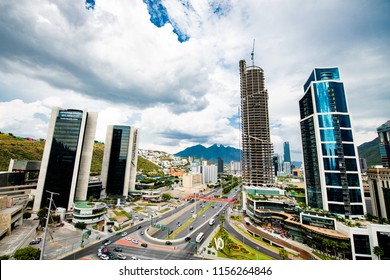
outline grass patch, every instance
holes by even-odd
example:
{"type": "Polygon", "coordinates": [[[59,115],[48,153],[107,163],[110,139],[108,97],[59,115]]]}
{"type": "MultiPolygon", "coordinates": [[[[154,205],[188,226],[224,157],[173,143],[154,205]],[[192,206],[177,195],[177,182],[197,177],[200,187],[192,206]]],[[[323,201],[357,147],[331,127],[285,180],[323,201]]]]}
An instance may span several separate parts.
{"type": "MultiPolygon", "coordinates": [[[[273,258],[262,253],[257,251],[243,243],[231,235],[224,229],[220,229],[214,237],[217,238],[221,237],[224,241],[225,245],[222,250],[218,250],[217,255],[219,257],[237,260],[273,260],[273,258]],[[226,240],[230,239],[232,243],[230,250],[228,248],[226,240]]],[[[213,248],[216,245],[212,244],[213,248]]]]}
{"type": "Polygon", "coordinates": [[[317,251],[312,250],[314,251],[311,252],[323,260],[337,260],[336,258],[325,255],[317,251]]]}
{"type": "Polygon", "coordinates": [[[163,209],[159,211],[158,212],[162,214],[169,211],[171,209],[167,207],[168,208],[163,209]]]}

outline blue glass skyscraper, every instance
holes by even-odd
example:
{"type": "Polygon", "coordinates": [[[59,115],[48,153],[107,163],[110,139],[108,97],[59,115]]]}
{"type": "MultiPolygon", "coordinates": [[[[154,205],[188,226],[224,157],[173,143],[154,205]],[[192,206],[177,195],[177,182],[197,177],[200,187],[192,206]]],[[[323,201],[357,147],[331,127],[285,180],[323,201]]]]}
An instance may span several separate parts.
{"type": "Polygon", "coordinates": [[[284,162],[289,162],[291,163],[290,149],[289,142],[287,141],[283,143],[284,157],[284,162]]]}
{"type": "Polygon", "coordinates": [[[362,183],[357,148],[354,142],[353,131],[343,82],[340,79],[339,70],[336,66],[331,68],[315,68],[304,86],[304,95],[299,102],[300,112],[300,120],[306,191],[306,201],[308,206],[323,209],[343,216],[347,218],[360,217],[365,214],[365,208],[362,183]]]}

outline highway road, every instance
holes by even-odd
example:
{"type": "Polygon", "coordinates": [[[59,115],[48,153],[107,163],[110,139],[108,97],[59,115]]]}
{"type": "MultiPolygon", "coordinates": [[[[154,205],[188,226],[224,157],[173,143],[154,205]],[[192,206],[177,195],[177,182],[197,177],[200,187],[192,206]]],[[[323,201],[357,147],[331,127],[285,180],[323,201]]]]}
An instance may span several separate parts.
{"type": "MultiPolygon", "coordinates": [[[[194,221],[180,232],[175,238],[175,240],[189,236],[192,239],[186,242],[182,241],[178,243],[175,242],[171,245],[167,245],[163,242],[168,236],[167,231],[160,230],[152,237],[162,239],[158,242],[142,234],[146,228],[150,226],[150,221],[144,221],[133,226],[126,230],[128,236],[124,237],[120,235],[112,235],[109,239],[112,243],[106,247],[109,251],[114,252],[114,247],[121,247],[123,251],[121,252],[129,258],[135,256],[141,259],[172,260],[180,259],[183,260],[200,259],[194,255],[197,249],[202,244],[194,244],[196,236],[202,231],[205,235],[204,243],[212,232],[216,226],[220,224],[220,216],[225,215],[229,204],[228,202],[205,200],[199,197],[199,201],[186,203],[174,210],[174,212],[164,214],[158,218],[158,221],[164,221],[164,219],[174,214],[190,204],[194,204],[178,218],[165,226],[175,230],[191,218],[195,211],[195,204],[197,213],[207,208],[202,214],[198,215],[194,221]],[[211,218],[215,219],[215,224],[210,226],[208,222],[211,218]],[[148,247],[144,248],[139,244],[146,243],[148,247]],[[189,230],[189,225],[193,226],[193,230],[189,230]],[[130,240],[136,240],[134,243],[130,240]]],[[[278,254],[265,248],[261,247],[243,236],[227,223],[225,221],[224,227],[235,237],[251,247],[259,251],[276,259],[280,259],[278,254]]],[[[97,255],[98,249],[101,248],[105,240],[104,240],[65,257],[66,260],[87,258],[92,259],[99,259],[97,255]]],[[[233,190],[228,197],[235,199],[238,191],[233,190]]],[[[219,189],[213,194],[208,194],[212,196],[221,194],[219,189]]]]}

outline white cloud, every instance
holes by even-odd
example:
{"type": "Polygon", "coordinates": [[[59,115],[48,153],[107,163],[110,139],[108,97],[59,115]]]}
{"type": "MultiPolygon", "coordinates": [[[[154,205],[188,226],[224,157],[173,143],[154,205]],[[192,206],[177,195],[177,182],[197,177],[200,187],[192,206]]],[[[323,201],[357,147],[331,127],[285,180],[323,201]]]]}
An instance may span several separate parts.
{"type": "Polygon", "coordinates": [[[205,145],[220,144],[238,146],[238,124],[229,122],[236,116],[240,102],[238,61],[245,58],[250,65],[250,52],[255,38],[255,63],[264,69],[266,87],[269,92],[269,108],[272,138],[276,152],[282,153],[282,142],[289,141],[291,149],[298,152],[292,155],[293,159],[300,159],[299,100],[303,94],[303,84],[315,66],[340,66],[341,77],[345,84],[358,143],[373,139],[377,127],[388,119],[388,102],[390,45],[390,36],[388,32],[390,7],[388,1],[377,1],[375,6],[363,1],[288,1],[254,1],[229,0],[214,2],[206,0],[188,1],[192,8],[186,8],[182,1],[163,1],[171,21],[191,37],[187,42],[180,43],[169,22],[159,29],[151,23],[146,4],[141,1],[96,1],[95,10],[86,10],[83,1],[42,0],[38,3],[26,1],[7,1],[0,4],[0,80],[1,130],[23,136],[44,137],[51,106],[82,109],[99,112],[96,140],[103,141],[107,124],[126,124],[140,128],[141,148],[152,148],[174,152],[199,143],[205,145]],[[367,106],[363,101],[368,95],[372,106],[367,106]],[[222,11],[215,14],[216,4],[220,5],[222,11]]]}

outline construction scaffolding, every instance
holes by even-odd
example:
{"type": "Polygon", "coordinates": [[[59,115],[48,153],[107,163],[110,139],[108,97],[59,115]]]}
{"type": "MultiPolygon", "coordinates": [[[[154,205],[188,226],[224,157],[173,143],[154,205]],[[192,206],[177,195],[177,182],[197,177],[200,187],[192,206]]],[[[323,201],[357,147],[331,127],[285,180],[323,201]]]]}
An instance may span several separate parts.
{"type": "Polygon", "coordinates": [[[273,146],[270,139],[269,119],[268,108],[268,93],[264,85],[264,72],[262,68],[254,65],[247,67],[245,60],[240,60],[239,64],[240,70],[241,113],[242,145],[242,175],[243,185],[247,186],[268,187],[273,186],[274,179],[273,166],[273,146]]]}

